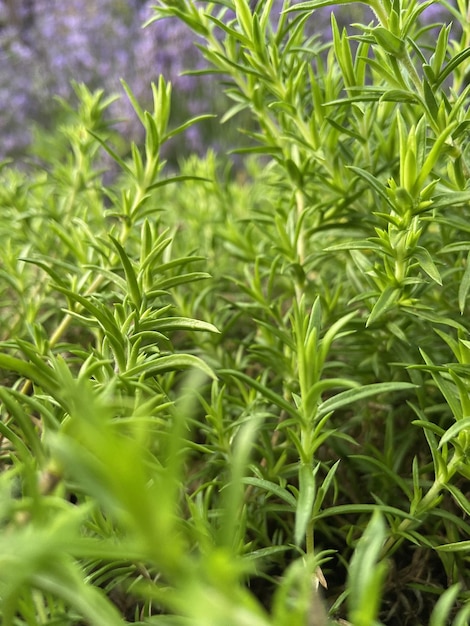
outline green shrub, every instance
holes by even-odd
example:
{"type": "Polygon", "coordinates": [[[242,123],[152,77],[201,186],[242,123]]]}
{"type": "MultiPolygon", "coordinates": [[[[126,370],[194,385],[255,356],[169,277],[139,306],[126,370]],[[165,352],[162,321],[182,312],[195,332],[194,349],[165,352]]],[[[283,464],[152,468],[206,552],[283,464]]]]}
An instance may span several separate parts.
{"type": "Polygon", "coordinates": [[[145,145],[126,147],[102,116],[110,100],[76,85],[81,104],[39,166],[23,170],[4,164],[0,197],[2,214],[0,398],[2,402],[0,606],[3,624],[192,624],[226,626],[298,626],[402,624],[465,625],[470,615],[468,518],[470,341],[466,312],[470,284],[468,226],[468,91],[464,80],[469,32],[464,2],[450,9],[463,31],[450,39],[450,25],[432,31],[420,25],[420,15],[432,2],[367,2],[376,17],[372,23],[340,31],[332,14],[332,42],[322,43],[305,35],[306,24],[326,2],[286,3],[278,22],[271,19],[272,0],[220,2],[157,2],[154,17],[179,16],[200,38],[200,48],[235,104],[224,117],[250,113],[253,126],[237,150],[244,158],[244,169],[231,169],[225,156],[188,157],[177,173],[166,172],[160,148],[196,120],[174,130],[169,126],[171,89],[162,77],[154,88],[154,111],[143,111],[126,84],[124,88],[145,130],[145,145]],[[121,172],[107,181],[104,157],[113,159],[121,172]]]}

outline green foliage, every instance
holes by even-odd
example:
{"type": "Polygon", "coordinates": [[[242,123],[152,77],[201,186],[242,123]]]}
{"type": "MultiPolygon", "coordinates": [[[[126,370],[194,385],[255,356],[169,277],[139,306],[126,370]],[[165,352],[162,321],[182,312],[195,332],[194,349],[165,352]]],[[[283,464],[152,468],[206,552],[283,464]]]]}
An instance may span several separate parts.
{"type": "Polygon", "coordinates": [[[285,3],[278,20],[272,0],[214,2],[156,2],[155,19],[178,17],[198,35],[198,46],[234,103],[221,121],[249,114],[252,125],[239,134],[244,167],[236,171],[222,155],[182,160],[179,172],[169,172],[160,155],[162,146],[206,115],[173,129],[171,125],[171,86],[161,77],[153,88],[154,110],[144,112],[127,85],[122,85],[146,133],[143,145],[126,145],[104,113],[110,100],[77,84],[78,109],[67,109],[67,119],[37,165],[3,164],[0,189],[2,252],[0,256],[1,491],[0,612],[4,626],[51,624],[116,624],[300,626],[403,624],[464,625],[470,615],[469,562],[470,330],[466,317],[469,288],[468,89],[464,79],[470,33],[463,1],[451,10],[462,31],[441,24],[438,33],[422,26],[421,15],[430,2],[369,0],[375,19],[341,31],[333,14],[331,42],[307,37],[307,25],[329,1],[285,3]]]}

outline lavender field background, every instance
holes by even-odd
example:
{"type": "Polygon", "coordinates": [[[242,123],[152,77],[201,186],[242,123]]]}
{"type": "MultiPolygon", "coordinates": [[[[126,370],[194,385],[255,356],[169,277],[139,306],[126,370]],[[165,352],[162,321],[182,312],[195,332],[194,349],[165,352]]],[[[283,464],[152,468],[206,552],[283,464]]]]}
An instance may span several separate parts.
{"type": "MultiPolygon", "coordinates": [[[[0,53],[1,57],[0,106],[2,113],[0,120],[0,158],[19,154],[30,145],[32,121],[45,128],[54,128],[59,109],[53,99],[56,95],[67,101],[73,99],[72,81],[86,83],[90,89],[101,88],[108,94],[122,94],[120,79],[125,79],[143,106],[151,100],[150,83],[162,72],[173,82],[177,95],[175,105],[182,115],[198,115],[204,107],[203,91],[207,98],[208,89],[201,79],[181,76],[183,69],[200,69],[202,60],[194,53],[193,38],[182,23],[171,20],[143,30],[142,25],[150,18],[152,2],[137,0],[72,0],[65,2],[58,0],[3,0],[0,4],[0,53]]],[[[120,130],[127,125],[126,132],[132,135],[140,131],[126,98],[120,98],[111,110],[114,117],[122,119],[120,130]]],[[[200,136],[189,134],[186,138],[191,149],[199,148],[200,136]]]]}
{"type": "MultiPolygon", "coordinates": [[[[152,14],[152,0],[4,0],[0,0],[0,159],[24,154],[31,145],[33,127],[52,129],[57,125],[60,112],[55,96],[73,102],[74,94],[71,82],[83,82],[91,89],[102,88],[107,95],[123,93],[119,79],[124,79],[145,108],[151,101],[150,83],[162,73],[173,85],[172,114],[180,121],[207,112],[222,113],[226,103],[215,88],[213,76],[185,76],[184,71],[205,69],[205,62],[194,46],[194,36],[181,21],[170,19],[142,28],[152,14]]],[[[222,138],[233,137],[225,130],[219,135],[217,122],[192,126],[184,137],[184,156],[193,151],[202,153],[209,144],[218,147],[222,138]]],[[[111,107],[112,116],[120,120],[119,131],[138,141],[141,137],[142,130],[127,99],[121,96],[111,107]]],[[[313,37],[330,37],[329,21],[332,8],[328,7],[319,11],[311,28],[313,37]]],[[[364,14],[359,5],[333,8],[340,22],[350,23],[364,14]]],[[[441,21],[446,13],[444,8],[438,5],[427,8],[425,20],[441,21]]],[[[282,9],[283,0],[276,0],[274,14],[282,9]]]]}

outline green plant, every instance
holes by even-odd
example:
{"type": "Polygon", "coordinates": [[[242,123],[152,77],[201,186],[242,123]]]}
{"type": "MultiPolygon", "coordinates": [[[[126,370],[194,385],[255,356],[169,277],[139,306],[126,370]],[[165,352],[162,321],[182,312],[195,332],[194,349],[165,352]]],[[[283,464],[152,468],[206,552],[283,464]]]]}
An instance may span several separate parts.
{"type": "Polygon", "coordinates": [[[3,563],[0,585],[3,624],[184,624],[302,626],[400,624],[465,624],[469,614],[468,501],[468,326],[465,315],[469,287],[467,217],[470,194],[467,181],[468,88],[464,85],[468,34],[464,2],[450,10],[463,29],[457,39],[444,24],[434,46],[419,17],[431,2],[367,2],[376,17],[371,23],[340,31],[333,14],[331,42],[306,37],[306,24],[326,2],[285,3],[278,20],[272,18],[273,1],[180,2],[157,2],[154,19],[178,17],[192,28],[213,71],[223,75],[225,90],[234,103],[224,119],[249,112],[254,127],[244,132],[248,145],[237,147],[246,167],[237,172],[214,154],[184,160],[178,173],[166,174],[160,148],[196,120],[172,131],[170,123],[170,86],[161,78],[153,88],[154,111],[143,111],[127,85],[123,86],[145,131],[145,144],[127,147],[103,118],[108,100],[77,85],[80,107],[61,131],[69,143],[39,171],[25,175],[7,163],[1,171],[4,251],[1,258],[2,483],[3,563]],[[108,184],[99,169],[105,154],[120,172],[108,184]]]}

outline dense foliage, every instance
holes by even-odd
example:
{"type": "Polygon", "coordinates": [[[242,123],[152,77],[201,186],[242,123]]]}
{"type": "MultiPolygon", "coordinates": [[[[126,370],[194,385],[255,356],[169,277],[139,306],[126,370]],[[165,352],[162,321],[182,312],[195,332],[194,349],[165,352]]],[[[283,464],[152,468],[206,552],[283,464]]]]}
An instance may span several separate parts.
{"type": "Polygon", "coordinates": [[[331,42],[310,34],[317,10],[330,4],[327,0],[284,4],[280,13],[272,0],[203,2],[157,1],[147,31],[176,17],[197,35],[200,53],[233,103],[223,118],[250,120],[241,130],[237,151],[244,165],[233,170],[226,154],[183,158],[178,172],[167,166],[161,152],[206,118],[205,114],[175,127],[171,125],[171,85],[162,77],[152,86],[153,104],[146,111],[126,81],[122,89],[143,129],[144,141],[130,144],[105,113],[114,98],[75,82],[78,108],[64,105],[63,124],[40,142],[38,165],[3,163],[0,190],[2,250],[0,257],[0,491],[0,612],[3,626],[144,624],[209,626],[464,625],[470,620],[469,499],[470,400],[468,299],[470,287],[468,108],[467,63],[470,53],[466,0],[449,7],[455,25],[422,24],[422,12],[434,8],[433,2],[368,0],[372,20],[342,30],[331,16],[331,42]],[[111,159],[120,174],[111,176],[103,168],[111,159]]]}

